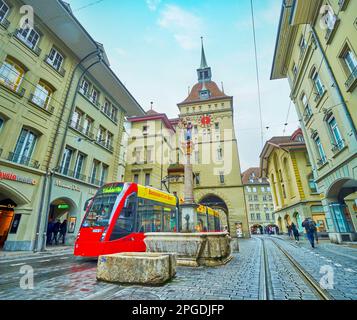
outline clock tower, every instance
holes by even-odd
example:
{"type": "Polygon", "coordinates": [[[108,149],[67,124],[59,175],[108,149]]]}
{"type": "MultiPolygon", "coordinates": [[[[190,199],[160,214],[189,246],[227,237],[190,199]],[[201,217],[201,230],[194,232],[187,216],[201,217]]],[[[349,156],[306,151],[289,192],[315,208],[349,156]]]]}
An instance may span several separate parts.
{"type": "MultiPolygon", "coordinates": [[[[181,121],[189,121],[193,124],[192,133],[193,148],[191,158],[194,176],[194,199],[196,203],[206,205],[221,212],[223,223],[227,225],[232,236],[239,234],[245,237],[249,237],[249,229],[241,173],[238,149],[234,126],[234,110],[233,97],[225,94],[224,90],[219,88],[212,78],[212,71],[207,62],[204,47],[202,40],[201,62],[200,66],[197,70],[198,82],[194,85],[187,98],[178,105],[181,121]]],[[[177,144],[181,145],[185,138],[183,133],[177,130],[177,144]]],[[[184,195],[178,194],[179,198],[184,195]]],[[[176,192],[180,193],[180,189],[176,192]]]]}

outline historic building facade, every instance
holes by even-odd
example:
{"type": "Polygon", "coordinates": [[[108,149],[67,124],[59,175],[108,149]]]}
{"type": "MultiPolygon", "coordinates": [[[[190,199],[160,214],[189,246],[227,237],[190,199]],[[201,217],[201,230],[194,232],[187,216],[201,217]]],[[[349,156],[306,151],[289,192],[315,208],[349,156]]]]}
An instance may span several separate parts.
{"type": "Polygon", "coordinates": [[[315,184],[311,165],[303,136],[302,130],[298,129],[291,137],[274,137],[267,142],[264,147],[260,157],[261,161],[261,177],[269,179],[275,210],[275,221],[281,231],[287,233],[287,226],[294,222],[298,227],[301,232],[303,232],[302,223],[305,218],[311,218],[317,223],[319,232],[322,233],[326,232],[326,223],[325,214],[320,199],[320,195],[315,184]]]}
{"type": "Polygon", "coordinates": [[[263,231],[265,227],[275,225],[274,208],[273,200],[269,183],[267,178],[260,178],[260,168],[250,168],[242,173],[242,180],[245,190],[245,198],[247,210],[247,216],[250,230],[251,234],[261,233],[262,229],[263,231]]]}
{"type": "Polygon", "coordinates": [[[298,1],[286,0],[282,9],[271,78],[275,79],[288,78],[291,88],[291,98],[295,105],[301,124],[312,166],[314,177],[322,197],[322,201],[326,215],[327,226],[331,240],[335,242],[357,240],[357,216],[354,204],[357,198],[357,133],[356,129],[357,117],[356,107],[357,101],[357,28],[356,17],[357,5],[356,1],[298,1]]]}
{"type": "Polygon", "coordinates": [[[61,1],[51,0],[51,4],[44,6],[41,1],[31,1],[6,0],[0,2],[0,166],[0,245],[6,250],[30,250],[42,248],[44,244],[48,219],[69,219],[69,242],[73,242],[75,234],[78,230],[84,209],[85,202],[94,195],[98,186],[105,182],[118,179],[119,161],[124,115],[144,114],[142,109],[111,70],[103,46],[93,40],[75,18],[68,4],[61,1]],[[34,25],[23,24],[23,17],[20,9],[23,4],[32,6],[34,13],[34,25]],[[62,27],[67,25],[77,36],[75,37],[62,27]]]}

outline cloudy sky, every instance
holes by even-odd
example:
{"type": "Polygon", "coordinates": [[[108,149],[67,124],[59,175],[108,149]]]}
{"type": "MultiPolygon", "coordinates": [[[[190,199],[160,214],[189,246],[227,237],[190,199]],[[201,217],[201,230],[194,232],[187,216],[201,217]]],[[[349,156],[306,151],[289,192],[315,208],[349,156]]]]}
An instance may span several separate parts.
{"type": "MultiPolygon", "coordinates": [[[[242,170],[259,165],[259,156],[261,148],[259,113],[250,4],[250,0],[68,0],[76,16],[96,40],[104,44],[113,69],[145,110],[153,100],[155,110],[167,113],[169,117],[177,117],[178,110],[176,105],[187,97],[188,86],[193,86],[197,81],[196,71],[200,63],[200,36],[204,37],[207,62],[212,67],[213,79],[219,86],[223,80],[226,94],[234,96],[235,120],[242,170]]],[[[287,80],[269,81],[282,0],[254,0],[262,101],[264,132],[265,140],[277,135],[283,135],[289,107],[289,89],[287,80]]],[[[293,106],[289,118],[286,134],[292,133],[298,126],[298,120],[293,106]]]]}

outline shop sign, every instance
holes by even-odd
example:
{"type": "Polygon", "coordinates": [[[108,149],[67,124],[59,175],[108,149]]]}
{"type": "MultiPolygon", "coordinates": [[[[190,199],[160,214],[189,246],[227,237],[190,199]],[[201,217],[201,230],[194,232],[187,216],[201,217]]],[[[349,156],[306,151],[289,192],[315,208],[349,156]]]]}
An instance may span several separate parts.
{"type": "Polygon", "coordinates": [[[16,174],[9,172],[5,172],[0,170],[0,180],[5,180],[14,181],[26,184],[35,185],[37,184],[37,181],[33,179],[28,177],[20,176],[16,174]]]}
{"type": "Polygon", "coordinates": [[[56,180],[55,185],[58,187],[71,190],[79,192],[81,191],[80,189],[77,185],[73,184],[66,184],[64,183],[60,180],[56,180]]]}

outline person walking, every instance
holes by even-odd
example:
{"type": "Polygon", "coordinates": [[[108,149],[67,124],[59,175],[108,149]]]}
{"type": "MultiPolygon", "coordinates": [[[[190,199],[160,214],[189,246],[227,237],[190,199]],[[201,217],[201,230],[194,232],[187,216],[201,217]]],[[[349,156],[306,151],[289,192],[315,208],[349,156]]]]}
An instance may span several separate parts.
{"type": "Polygon", "coordinates": [[[53,232],[52,241],[52,243],[54,239],[56,245],[58,245],[58,234],[60,230],[61,224],[60,220],[58,219],[56,223],[55,223],[53,227],[53,232]]]}
{"type": "Polygon", "coordinates": [[[59,233],[60,231],[59,242],[62,238],[62,243],[64,246],[65,242],[65,239],[67,231],[67,220],[64,220],[60,226],[59,233]]]}
{"type": "Polygon", "coordinates": [[[291,240],[293,238],[292,234],[292,230],[291,225],[287,225],[288,235],[291,240]]]}
{"type": "Polygon", "coordinates": [[[307,237],[313,249],[314,247],[315,249],[315,235],[316,229],[317,231],[316,225],[313,220],[309,218],[305,218],[305,219],[302,224],[302,227],[304,227],[306,231],[307,237]]]}
{"type": "Polygon", "coordinates": [[[298,245],[299,242],[299,237],[300,237],[298,228],[297,227],[293,222],[291,225],[293,235],[294,235],[295,240],[298,245]]]}
{"type": "Polygon", "coordinates": [[[47,245],[51,245],[52,243],[53,238],[52,240],[53,231],[54,223],[52,219],[50,219],[48,223],[47,230],[47,234],[46,232],[47,236],[46,243],[47,245]]]}

